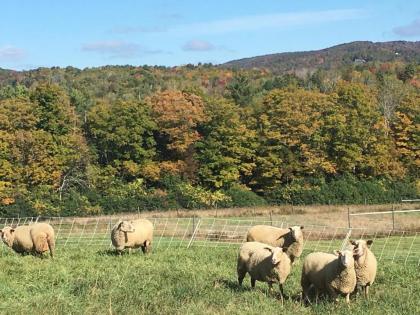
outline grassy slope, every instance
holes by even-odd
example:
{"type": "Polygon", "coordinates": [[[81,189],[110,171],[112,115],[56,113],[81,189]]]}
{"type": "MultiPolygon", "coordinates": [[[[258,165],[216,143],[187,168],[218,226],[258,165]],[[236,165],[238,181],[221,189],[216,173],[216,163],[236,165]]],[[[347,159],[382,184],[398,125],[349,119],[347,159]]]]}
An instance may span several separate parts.
{"type": "MultiPolygon", "coordinates": [[[[266,284],[258,283],[256,291],[251,291],[248,276],[243,289],[238,288],[236,280],[236,248],[204,248],[156,250],[153,254],[145,257],[139,253],[118,257],[108,252],[92,248],[75,250],[59,249],[54,260],[26,256],[22,257],[11,252],[2,255],[0,259],[0,314],[41,313],[61,313],[84,314],[111,313],[206,314],[254,314],[261,313],[304,314],[319,313],[348,314],[349,310],[342,300],[339,304],[324,303],[311,307],[304,307],[292,300],[287,300],[283,309],[275,297],[268,295],[266,284]]],[[[360,298],[350,306],[352,314],[420,314],[420,286],[419,267],[415,264],[401,265],[388,263],[380,264],[377,280],[371,291],[371,300],[368,302],[360,298]]],[[[300,292],[299,279],[301,267],[299,263],[294,269],[285,286],[286,293],[295,298],[300,292]]]]}

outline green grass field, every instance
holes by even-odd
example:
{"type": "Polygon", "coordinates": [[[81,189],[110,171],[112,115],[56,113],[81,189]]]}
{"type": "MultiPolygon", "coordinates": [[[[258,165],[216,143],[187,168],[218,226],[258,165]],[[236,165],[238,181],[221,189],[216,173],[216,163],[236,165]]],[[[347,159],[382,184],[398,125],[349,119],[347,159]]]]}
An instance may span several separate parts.
{"type": "Polygon", "coordinates": [[[6,249],[0,258],[0,314],[172,314],[313,314],[400,314],[420,314],[420,283],[419,266],[413,263],[405,265],[387,262],[380,263],[376,282],[371,289],[371,300],[367,301],[360,297],[347,306],[342,298],[339,303],[324,302],[311,306],[302,306],[298,300],[300,289],[299,281],[301,267],[300,262],[295,266],[285,285],[285,291],[288,296],[283,307],[276,296],[268,294],[267,285],[263,283],[257,283],[257,290],[251,291],[248,276],[242,289],[238,287],[236,279],[236,262],[237,248],[207,248],[203,247],[155,249],[152,254],[145,256],[138,251],[130,255],[115,256],[111,251],[93,248],[59,248],[55,259],[18,255],[6,249]]]}

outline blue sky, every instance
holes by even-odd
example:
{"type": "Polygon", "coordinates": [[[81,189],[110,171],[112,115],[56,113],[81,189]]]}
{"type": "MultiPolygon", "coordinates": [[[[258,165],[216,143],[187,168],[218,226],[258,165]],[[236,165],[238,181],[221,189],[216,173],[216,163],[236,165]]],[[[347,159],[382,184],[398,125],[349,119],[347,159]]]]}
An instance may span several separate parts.
{"type": "Polygon", "coordinates": [[[420,40],[420,1],[401,0],[353,1],[305,0],[221,1],[217,0],[207,1],[188,0],[124,1],[89,0],[55,1],[40,0],[34,1],[0,0],[0,68],[15,69],[25,69],[56,66],[93,67],[110,64],[153,65],[165,65],[169,66],[203,62],[220,63],[234,59],[281,52],[320,49],[342,43],[360,40],[380,41],[401,40],[420,40]]]}

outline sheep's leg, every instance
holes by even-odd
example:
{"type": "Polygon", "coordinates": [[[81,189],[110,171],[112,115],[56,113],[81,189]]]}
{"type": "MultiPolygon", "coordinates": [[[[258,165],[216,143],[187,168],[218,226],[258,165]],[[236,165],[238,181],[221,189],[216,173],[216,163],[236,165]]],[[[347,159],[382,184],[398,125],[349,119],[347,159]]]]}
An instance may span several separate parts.
{"type": "Polygon", "coordinates": [[[243,280],[247,272],[246,266],[242,261],[238,260],[237,265],[237,273],[239,286],[242,286],[243,280]]]}
{"type": "Polygon", "coordinates": [[[273,291],[272,282],[268,282],[269,292],[269,294],[273,294],[273,291]]]}
{"type": "Polygon", "coordinates": [[[243,280],[246,274],[246,271],[239,269],[238,270],[238,280],[239,286],[242,286],[243,280]]]}
{"type": "Polygon", "coordinates": [[[366,299],[369,299],[368,294],[369,289],[369,285],[366,285],[364,288],[364,295],[366,299]]]}
{"type": "Polygon", "coordinates": [[[284,301],[284,294],[283,285],[280,283],[279,285],[280,297],[282,305],[283,305],[284,301]]]}
{"type": "Polygon", "coordinates": [[[347,305],[348,304],[350,303],[350,293],[347,293],[345,297],[347,305]]]}
{"type": "Polygon", "coordinates": [[[145,254],[149,253],[151,250],[151,242],[150,242],[146,240],[143,245],[142,247],[141,245],[142,252],[145,254]]]}
{"type": "Polygon", "coordinates": [[[251,277],[251,285],[252,289],[256,289],[255,288],[256,279],[251,277]]]}
{"type": "Polygon", "coordinates": [[[328,285],[327,288],[328,292],[330,296],[333,301],[337,302],[337,294],[335,290],[332,286],[328,285]]]}
{"type": "Polygon", "coordinates": [[[48,245],[50,253],[51,258],[53,258],[54,254],[55,246],[55,242],[54,237],[48,237],[47,240],[48,245]]]}

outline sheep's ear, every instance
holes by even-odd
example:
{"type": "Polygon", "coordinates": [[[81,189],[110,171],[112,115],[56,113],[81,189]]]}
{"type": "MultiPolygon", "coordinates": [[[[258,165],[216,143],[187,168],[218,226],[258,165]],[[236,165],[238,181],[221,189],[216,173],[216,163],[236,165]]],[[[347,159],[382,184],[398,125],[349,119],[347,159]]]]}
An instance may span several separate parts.
{"type": "Polygon", "coordinates": [[[341,251],[335,250],[333,251],[334,255],[339,256],[341,256],[341,251]]]}
{"type": "Polygon", "coordinates": [[[272,252],[272,249],[268,247],[265,247],[263,248],[269,251],[272,252]]]}
{"type": "Polygon", "coordinates": [[[369,247],[373,242],[373,240],[367,240],[366,242],[369,247]]]}
{"type": "Polygon", "coordinates": [[[304,226],[300,226],[300,229],[303,230],[304,228],[304,226]]]}
{"type": "Polygon", "coordinates": [[[291,231],[293,231],[292,227],[287,228],[291,231]]]}
{"type": "Polygon", "coordinates": [[[351,240],[350,239],[349,243],[355,246],[356,246],[357,243],[355,242],[357,241],[351,240]]]}

